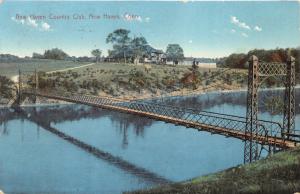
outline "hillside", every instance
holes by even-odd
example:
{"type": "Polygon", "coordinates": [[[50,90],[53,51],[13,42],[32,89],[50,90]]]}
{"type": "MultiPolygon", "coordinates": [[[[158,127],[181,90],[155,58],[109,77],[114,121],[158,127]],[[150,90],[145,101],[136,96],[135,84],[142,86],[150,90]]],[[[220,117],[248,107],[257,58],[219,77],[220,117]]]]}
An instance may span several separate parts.
{"type": "Polygon", "coordinates": [[[209,69],[197,69],[194,73],[190,66],[148,65],[121,64],[115,63],[100,63],[84,68],[74,69],[69,71],[48,73],[40,72],[40,89],[49,89],[54,88],[72,92],[79,92],[97,95],[107,95],[117,97],[127,97],[131,98],[140,97],[146,97],[175,94],[180,95],[188,93],[196,92],[200,93],[204,91],[215,90],[225,90],[246,87],[247,79],[246,71],[242,70],[235,70],[219,68],[209,69]]]}

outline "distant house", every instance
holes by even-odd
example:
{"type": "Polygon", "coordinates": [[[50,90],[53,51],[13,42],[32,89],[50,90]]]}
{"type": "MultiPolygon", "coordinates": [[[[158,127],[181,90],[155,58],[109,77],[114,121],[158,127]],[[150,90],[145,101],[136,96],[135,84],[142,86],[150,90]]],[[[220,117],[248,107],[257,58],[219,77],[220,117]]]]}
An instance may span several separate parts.
{"type": "Polygon", "coordinates": [[[166,60],[166,64],[169,65],[173,65],[174,63],[174,61],[170,60],[166,60]]]}
{"type": "Polygon", "coordinates": [[[181,61],[179,61],[179,65],[185,65],[192,66],[194,61],[195,60],[197,65],[198,61],[197,60],[192,57],[186,57],[181,61]]]}
{"type": "Polygon", "coordinates": [[[159,50],[153,49],[149,51],[147,56],[144,58],[144,62],[147,63],[161,64],[165,64],[166,62],[166,57],[165,53],[161,50],[159,50]]]}
{"type": "Polygon", "coordinates": [[[192,66],[195,59],[196,61],[196,65],[197,64],[200,62],[196,60],[198,59],[196,59],[192,57],[185,57],[184,59],[175,61],[174,60],[170,60],[170,59],[166,61],[166,64],[169,65],[183,65],[192,66]]]}
{"type": "Polygon", "coordinates": [[[194,58],[190,57],[186,57],[182,60],[178,60],[174,61],[174,60],[167,59],[165,64],[170,65],[184,65],[191,66],[193,64],[194,58]]]}
{"type": "Polygon", "coordinates": [[[201,58],[185,57],[184,59],[176,61],[171,60],[166,58],[166,56],[164,52],[160,50],[155,50],[155,49],[151,51],[152,52],[148,55],[149,56],[144,58],[144,63],[164,64],[169,65],[181,65],[192,66],[194,61],[195,61],[197,66],[201,68],[216,68],[216,62],[213,61],[213,59],[205,58],[201,58]]]}
{"type": "Polygon", "coordinates": [[[217,68],[217,67],[216,63],[198,63],[198,67],[203,68],[217,68]]]}
{"type": "MultiPolygon", "coordinates": [[[[190,57],[185,57],[183,60],[178,62],[178,65],[183,65],[192,66],[194,61],[195,61],[197,66],[201,68],[216,68],[216,63],[214,62],[208,62],[204,61],[203,63],[203,59],[199,58],[201,59],[190,57]]],[[[171,64],[173,64],[173,61],[168,62],[171,64]]]]}

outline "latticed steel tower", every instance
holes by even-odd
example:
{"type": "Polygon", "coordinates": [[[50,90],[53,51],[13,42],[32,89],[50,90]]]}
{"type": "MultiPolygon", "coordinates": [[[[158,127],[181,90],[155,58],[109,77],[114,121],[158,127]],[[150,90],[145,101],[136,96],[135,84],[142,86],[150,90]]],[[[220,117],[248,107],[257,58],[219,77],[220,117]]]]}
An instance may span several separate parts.
{"type": "MultiPolygon", "coordinates": [[[[34,92],[37,94],[39,87],[39,78],[38,73],[36,69],[33,71],[28,70],[26,71],[21,71],[19,68],[18,82],[17,97],[14,103],[16,106],[20,106],[22,104],[26,97],[23,93],[24,89],[28,89],[29,85],[28,83],[30,82],[32,88],[34,85],[34,92]],[[31,74],[33,74],[34,73],[33,77],[31,74]]],[[[35,95],[34,98],[34,102],[36,102],[36,96],[38,95],[35,95]]]]}
{"type": "Polygon", "coordinates": [[[283,134],[286,139],[292,139],[295,134],[294,135],[295,129],[295,59],[292,57],[290,57],[287,62],[287,74],[285,84],[285,95],[284,106],[285,104],[284,111],[284,121],[283,119],[284,134],[283,134]]]}
{"type": "Polygon", "coordinates": [[[261,133],[259,125],[260,125],[258,117],[258,90],[262,82],[270,77],[280,77],[284,78],[285,82],[284,113],[283,125],[282,138],[289,140],[294,137],[295,129],[295,60],[293,57],[289,57],[286,64],[284,63],[267,63],[259,62],[258,58],[254,55],[249,58],[248,81],[247,106],[246,121],[245,135],[250,137],[245,141],[244,154],[244,163],[252,162],[259,159],[259,148],[258,144],[257,137],[261,133]]]}

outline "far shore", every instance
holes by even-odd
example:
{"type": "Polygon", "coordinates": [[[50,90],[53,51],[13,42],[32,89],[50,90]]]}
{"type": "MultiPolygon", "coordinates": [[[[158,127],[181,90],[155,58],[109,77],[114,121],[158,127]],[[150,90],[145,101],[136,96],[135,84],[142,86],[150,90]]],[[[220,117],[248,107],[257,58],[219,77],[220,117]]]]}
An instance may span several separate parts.
{"type": "MultiPolygon", "coordinates": [[[[164,98],[185,97],[191,97],[204,95],[208,94],[225,93],[226,93],[246,92],[248,88],[239,88],[241,89],[223,90],[216,90],[218,89],[208,91],[204,91],[197,93],[192,93],[192,91],[190,95],[183,94],[185,95],[180,95],[181,93],[180,91],[176,93],[170,94],[172,95],[153,96],[149,96],[149,94],[143,95],[142,94],[140,98],[130,98],[130,100],[134,101],[136,100],[140,101],[145,100],[155,99],[164,98]]],[[[74,103],[62,101],[44,100],[43,103],[34,103],[36,104],[30,103],[26,103],[20,106],[23,107],[37,107],[50,106],[67,105],[74,104],[74,103]]],[[[128,96],[120,96],[116,97],[109,95],[102,95],[98,97],[103,97],[116,98],[120,99],[129,100],[128,96]]],[[[265,88],[261,90],[263,91],[279,90],[283,90],[286,88],[282,87],[279,87],[275,88],[265,88]]],[[[7,105],[0,105],[0,109],[4,108],[8,108],[11,106],[7,105]]],[[[294,87],[299,90],[300,86],[300,84],[294,87]]]]}
{"type": "MultiPolygon", "coordinates": [[[[60,101],[62,102],[50,103],[51,102],[47,103],[48,102],[44,103],[39,103],[33,104],[35,103],[28,104],[24,104],[20,106],[25,108],[28,107],[43,107],[52,106],[67,105],[73,104],[75,103],[60,101]]],[[[0,109],[9,108],[11,107],[7,105],[0,105],[0,109]]]]}

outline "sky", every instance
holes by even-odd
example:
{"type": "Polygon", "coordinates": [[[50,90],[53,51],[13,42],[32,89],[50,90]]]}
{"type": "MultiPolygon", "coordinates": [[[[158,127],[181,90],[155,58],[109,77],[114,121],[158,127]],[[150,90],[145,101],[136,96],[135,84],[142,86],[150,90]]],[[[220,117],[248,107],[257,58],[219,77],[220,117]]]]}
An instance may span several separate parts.
{"type": "Polygon", "coordinates": [[[191,1],[158,1],[154,2],[148,1],[139,2],[135,1],[85,1],[40,1],[0,0],[0,53],[8,53],[20,56],[31,56],[33,52],[42,53],[47,49],[60,48],[72,56],[91,56],[91,50],[100,48],[105,56],[112,45],[105,42],[107,35],[116,29],[123,28],[130,30],[132,36],[144,36],[150,45],[155,48],[165,50],[168,44],[179,43],[183,49],[186,57],[222,57],[234,53],[247,52],[252,49],[273,49],[279,47],[300,47],[300,1],[263,1],[231,2],[223,1],[213,2],[205,1],[201,2],[191,1]]]}

